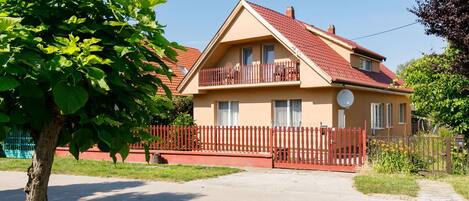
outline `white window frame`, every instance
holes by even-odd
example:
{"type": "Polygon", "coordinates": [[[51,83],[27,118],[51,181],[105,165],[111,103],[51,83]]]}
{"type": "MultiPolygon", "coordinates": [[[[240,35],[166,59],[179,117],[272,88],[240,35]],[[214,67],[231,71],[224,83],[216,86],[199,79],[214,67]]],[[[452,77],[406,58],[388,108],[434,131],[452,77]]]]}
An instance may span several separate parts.
{"type": "Polygon", "coordinates": [[[245,66],[249,66],[252,65],[252,64],[254,61],[253,55],[254,53],[253,51],[255,50],[251,47],[244,47],[242,48],[241,49],[241,65],[243,66],[247,65],[245,66]],[[250,49],[251,51],[251,63],[246,63],[245,58],[245,49],[250,49]]]}
{"type": "Polygon", "coordinates": [[[359,68],[363,70],[370,71],[372,71],[372,61],[371,59],[361,58],[360,59],[360,66],[359,68]],[[369,67],[368,65],[369,63],[369,67]]]}
{"type": "Polygon", "coordinates": [[[399,124],[405,124],[406,122],[407,105],[406,103],[405,103],[400,103],[399,106],[399,124]],[[402,106],[403,104],[404,108],[402,108],[402,106]]]}
{"type": "Polygon", "coordinates": [[[266,54],[265,50],[266,45],[267,46],[271,46],[273,47],[274,57],[274,64],[275,62],[275,51],[276,53],[275,49],[275,45],[273,44],[263,44],[262,47],[262,56],[261,54],[262,58],[262,62],[263,64],[267,64],[267,62],[265,58],[265,52],[266,54]]]}
{"type": "MultiPolygon", "coordinates": [[[[275,103],[278,101],[286,101],[287,103],[287,127],[293,127],[292,117],[292,113],[291,102],[294,101],[299,101],[300,103],[300,113],[302,116],[302,100],[300,99],[289,99],[285,100],[274,100],[273,103],[274,104],[272,108],[273,110],[273,118],[272,125],[275,127],[277,123],[276,119],[278,118],[275,115],[275,103]]],[[[302,118],[300,115],[300,119],[298,127],[301,127],[302,122],[302,118]]]]}
{"type": "Polygon", "coordinates": [[[217,125],[222,126],[238,126],[239,122],[239,102],[237,101],[217,101],[217,109],[216,113],[217,125]],[[228,103],[228,125],[221,125],[220,122],[220,118],[219,113],[220,103],[228,103]],[[232,112],[232,104],[235,103],[238,105],[238,112],[236,121],[233,121],[232,116],[233,116],[232,112]]]}
{"type": "Polygon", "coordinates": [[[370,113],[371,115],[371,128],[374,129],[384,129],[384,120],[385,116],[384,111],[384,104],[382,103],[371,103],[370,113]],[[376,108],[378,108],[378,111],[375,111],[376,108]]]}
{"type": "Polygon", "coordinates": [[[393,114],[392,112],[393,108],[393,104],[391,103],[387,103],[386,106],[386,128],[392,128],[393,126],[393,114]]]}

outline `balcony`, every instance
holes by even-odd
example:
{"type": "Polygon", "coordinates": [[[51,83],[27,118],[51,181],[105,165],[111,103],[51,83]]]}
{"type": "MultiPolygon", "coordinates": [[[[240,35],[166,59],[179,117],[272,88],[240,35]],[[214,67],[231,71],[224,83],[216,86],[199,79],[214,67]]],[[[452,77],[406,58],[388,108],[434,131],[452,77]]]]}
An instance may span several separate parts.
{"type": "Polygon", "coordinates": [[[268,83],[275,83],[300,81],[299,62],[295,61],[287,61],[285,62],[276,62],[273,64],[258,64],[242,66],[226,67],[204,68],[199,73],[199,86],[204,87],[231,85],[259,84],[268,83]]]}

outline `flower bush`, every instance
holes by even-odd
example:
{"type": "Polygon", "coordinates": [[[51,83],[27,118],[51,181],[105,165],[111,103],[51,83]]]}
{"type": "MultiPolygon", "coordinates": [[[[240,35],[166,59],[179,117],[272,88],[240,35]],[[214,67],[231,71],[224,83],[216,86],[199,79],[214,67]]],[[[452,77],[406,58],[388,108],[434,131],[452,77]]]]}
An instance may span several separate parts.
{"type": "Polygon", "coordinates": [[[401,141],[393,142],[389,142],[382,140],[378,140],[374,139],[369,142],[370,154],[370,161],[374,170],[380,173],[402,173],[407,174],[414,173],[426,169],[427,165],[424,160],[414,153],[410,153],[408,147],[401,141]]]}

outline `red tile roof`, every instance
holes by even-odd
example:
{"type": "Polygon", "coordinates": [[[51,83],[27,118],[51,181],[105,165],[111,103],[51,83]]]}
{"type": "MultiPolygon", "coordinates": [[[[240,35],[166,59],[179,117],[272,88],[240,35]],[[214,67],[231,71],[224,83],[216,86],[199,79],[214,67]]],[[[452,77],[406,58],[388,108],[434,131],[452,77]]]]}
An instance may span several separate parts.
{"type": "MultiPolygon", "coordinates": [[[[390,85],[396,77],[394,73],[382,64],[380,65],[381,72],[369,72],[352,67],[350,63],[335,51],[315,34],[306,29],[306,24],[298,20],[291,18],[273,10],[261,6],[250,2],[248,2],[251,7],[278,31],[315,63],[326,73],[332,77],[332,81],[336,83],[346,83],[393,90],[404,92],[411,92],[411,89],[395,88],[390,88],[390,85]]],[[[371,53],[371,51],[360,46],[354,42],[335,35],[333,36],[356,48],[360,48],[371,53]]],[[[397,83],[403,84],[402,80],[397,83]]]]}
{"type": "MultiPolygon", "coordinates": [[[[176,49],[177,55],[178,53],[177,60],[179,61],[173,62],[168,59],[164,59],[165,64],[170,68],[173,73],[173,77],[172,77],[171,81],[165,76],[159,75],[155,75],[160,78],[165,85],[169,87],[173,95],[181,95],[177,90],[178,86],[183,79],[185,75],[182,71],[180,67],[184,67],[189,71],[195,63],[201,54],[198,49],[185,46],[186,50],[180,50],[176,49]]],[[[164,94],[164,90],[158,88],[158,93],[164,94]]]]}

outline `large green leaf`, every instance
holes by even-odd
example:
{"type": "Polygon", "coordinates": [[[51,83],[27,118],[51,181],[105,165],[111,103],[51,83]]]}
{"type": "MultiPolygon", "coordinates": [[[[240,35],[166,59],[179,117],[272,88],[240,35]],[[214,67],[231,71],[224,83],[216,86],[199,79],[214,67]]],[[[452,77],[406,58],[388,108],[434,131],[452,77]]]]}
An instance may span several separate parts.
{"type": "Polygon", "coordinates": [[[88,67],[88,74],[89,76],[94,78],[98,80],[100,80],[105,77],[105,72],[102,70],[98,68],[94,67],[90,67],[89,69],[88,67]]]}
{"type": "Polygon", "coordinates": [[[5,123],[10,121],[10,120],[9,116],[4,113],[1,113],[0,111],[0,123],[5,123]]]}
{"type": "Polygon", "coordinates": [[[78,148],[80,152],[83,152],[87,150],[93,146],[93,133],[90,129],[82,128],[72,134],[72,144],[77,145],[78,148]]]}
{"type": "Polygon", "coordinates": [[[54,100],[57,105],[64,114],[72,114],[74,113],[85,105],[88,99],[88,94],[86,90],[79,86],[70,86],[63,83],[59,83],[59,84],[55,86],[53,90],[53,94],[54,100]]]}
{"type": "Polygon", "coordinates": [[[10,76],[2,76],[4,77],[0,77],[0,92],[5,91],[12,89],[13,89],[19,86],[20,84],[16,79],[10,76]]]}
{"type": "Polygon", "coordinates": [[[0,33],[1,33],[5,31],[9,30],[21,21],[21,18],[5,17],[0,17],[0,33]]]}

